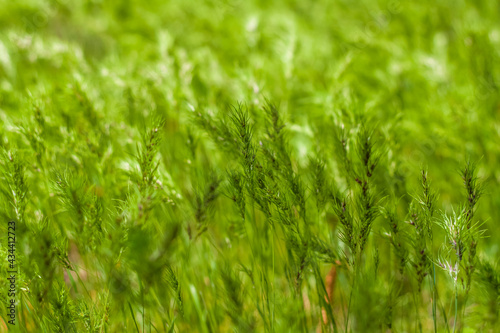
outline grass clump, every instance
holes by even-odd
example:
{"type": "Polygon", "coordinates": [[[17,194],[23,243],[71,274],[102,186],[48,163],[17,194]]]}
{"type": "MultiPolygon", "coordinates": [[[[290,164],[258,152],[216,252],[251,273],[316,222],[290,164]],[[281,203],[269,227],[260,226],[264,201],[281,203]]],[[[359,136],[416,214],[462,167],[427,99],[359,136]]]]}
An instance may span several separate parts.
{"type": "Polygon", "coordinates": [[[499,331],[498,222],[500,218],[499,129],[500,36],[498,3],[491,1],[455,3],[448,0],[393,3],[367,0],[356,6],[323,0],[312,3],[287,0],[268,3],[256,1],[122,1],[32,1],[2,3],[0,10],[0,211],[1,331],[34,332],[493,332],[499,331]],[[9,221],[15,222],[16,326],[9,324],[7,314],[10,266],[9,221]]]}

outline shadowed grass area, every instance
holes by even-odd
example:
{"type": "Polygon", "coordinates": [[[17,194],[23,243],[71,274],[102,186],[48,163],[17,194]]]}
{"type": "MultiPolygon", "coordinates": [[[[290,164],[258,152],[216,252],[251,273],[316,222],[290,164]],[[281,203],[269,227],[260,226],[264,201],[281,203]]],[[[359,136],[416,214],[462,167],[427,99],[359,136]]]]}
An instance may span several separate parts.
{"type": "Polygon", "coordinates": [[[500,4],[495,1],[258,1],[222,0],[200,1],[10,1],[0,0],[0,271],[1,331],[42,332],[491,332],[499,331],[500,281],[499,255],[500,159],[500,4]],[[8,309],[11,299],[16,303],[15,325],[9,324],[8,309]],[[9,293],[11,264],[16,272],[15,297],[9,293]],[[9,221],[15,221],[15,247],[9,243],[9,221]]]}

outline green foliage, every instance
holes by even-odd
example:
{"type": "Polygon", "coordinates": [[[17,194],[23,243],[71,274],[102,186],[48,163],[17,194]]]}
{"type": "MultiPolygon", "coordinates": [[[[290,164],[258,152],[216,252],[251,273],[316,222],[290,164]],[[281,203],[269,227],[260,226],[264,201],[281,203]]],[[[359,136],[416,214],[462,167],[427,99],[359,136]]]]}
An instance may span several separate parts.
{"type": "Polygon", "coordinates": [[[446,332],[497,332],[500,327],[499,212],[500,202],[500,117],[500,52],[499,8],[496,1],[454,2],[446,0],[410,2],[365,0],[354,5],[341,1],[89,1],[1,1],[0,7],[0,271],[1,331],[38,332],[446,332]],[[16,221],[16,326],[11,328],[6,319],[9,262],[8,221],[16,221]]]}

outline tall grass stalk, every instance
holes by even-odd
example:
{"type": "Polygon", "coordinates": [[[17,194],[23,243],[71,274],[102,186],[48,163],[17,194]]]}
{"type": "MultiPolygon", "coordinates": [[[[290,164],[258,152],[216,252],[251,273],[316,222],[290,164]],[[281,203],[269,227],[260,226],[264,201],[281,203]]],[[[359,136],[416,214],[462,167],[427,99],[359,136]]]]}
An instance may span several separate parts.
{"type": "Polygon", "coordinates": [[[346,6],[345,1],[157,1],[28,1],[4,1],[0,7],[0,179],[0,293],[4,329],[23,332],[314,332],[496,332],[500,322],[498,248],[500,211],[499,142],[500,14],[496,0],[466,1],[452,7],[449,1],[394,2],[366,0],[362,6],[346,6]],[[7,307],[11,301],[16,307],[16,327],[7,322],[7,307]],[[9,272],[16,272],[15,297],[10,292],[9,272]],[[463,162],[463,154],[473,156],[456,176],[452,171],[463,162]],[[486,193],[483,179],[490,179],[492,184],[486,193]]]}

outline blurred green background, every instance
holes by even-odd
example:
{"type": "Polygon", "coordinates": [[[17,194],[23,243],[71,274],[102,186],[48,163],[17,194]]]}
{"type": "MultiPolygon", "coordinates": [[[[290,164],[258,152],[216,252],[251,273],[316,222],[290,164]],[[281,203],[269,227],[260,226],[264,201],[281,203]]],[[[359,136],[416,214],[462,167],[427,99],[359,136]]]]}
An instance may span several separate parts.
{"type": "MultiPolygon", "coordinates": [[[[494,261],[499,257],[500,181],[500,2],[491,0],[477,1],[213,1],[72,1],[0,1],[0,145],[7,150],[16,150],[25,164],[29,192],[25,218],[27,231],[19,236],[18,254],[23,274],[19,287],[33,288],[35,272],[44,270],[41,257],[38,266],[29,263],[53,245],[37,247],[39,225],[44,222],[64,255],[65,250],[79,276],[69,280],[70,272],[54,259],[54,281],[48,293],[57,299],[66,291],[74,303],[76,319],[82,313],[91,318],[109,316],[108,332],[137,331],[129,312],[136,313],[138,329],[142,332],[143,321],[164,332],[176,318],[178,332],[230,331],[236,324],[228,319],[218,283],[227,265],[234,269],[250,257],[245,239],[236,237],[232,227],[239,214],[230,198],[219,196],[206,233],[193,240],[190,230],[197,190],[210,181],[210,170],[222,176],[234,164],[192,120],[200,110],[217,119],[227,114],[231,104],[244,103],[255,126],[255,140],[265,133],[265,121],[260,111],[266,100],[276,103],[285,117],[295,169],[306,171],[310,157],[323,156],[331,179],[338,177],[333,130],[341,124],[354,129],[361,112],[375,130],[384,152],[376,184],[383,193],[400,199],[400,209],[405,210],[413,193],[419,189],[419,169],[427,167],[434,189],[440,193],[440,210],[448,212],[465,198],[459,170],[468,158],[477,162],[479,174],[488,183],[475,218],[485,222],[487,238],[480,241],[478,256],[494,261]],[[162,193],[147,228],[131,224],[121,230],[119,218],[132,220],[141,214],[141,196],[134,189],[133,174],[141,138],[158,115],[165,119],[159,151],[158,177],[162,193]],[[91,231],[82,240],[76,223],[61,203],[50,184],[55,169],[67,171],[77,197],[93,191],[103,201],[102,235],[91,231]],[[175,269],[182,284],[185,318],[173,307],[174,298],[153,281],[144,302],[145,279],[156,281],[154,264],[149,267],[141,261],[161,254],[175,269]],[[171,233],[176,240],[165,254],[159,250],[171,233]],[[85,312],[82,304],[95,304],[85,312]],[[127,292],[105,292],[113,288],[127,292]]],[[[49,323],[58,322],[55,309],[32,300],[34,292],[25,291],[22,298],[33,307],[23,311],[28,331],[51,331],[49,323]]],[[[284,295],[277,312],[276,331],[298,331],[291,323],[298,303],[288,304],[284,295]]],[[[249,290],[240,296],[245,315],[259,318],[249,290]]],[[[329,212],[319,217],[318,234],[333,233],[334,219],[329,212]]],[[[276,264],[276,289],[286,290],[286,265],[276,264]]],[[[321,315],[319,303],[311,311],[306,331],[314,332],[321,315]]],[[[240,330],[268,331],[265,321],[256,319],[255,327],[240,330]]],[[[13,218],[12,207],[5,201],[2,216],[13,218]]],[[[373,238],[381,235],[381,223],[378,219],[373,228],[373,238]]],[[[95,331],[105,331],[99,319],[95,331]]],[[[70,325],[83,325],[73,318],[70,325]]]]}

